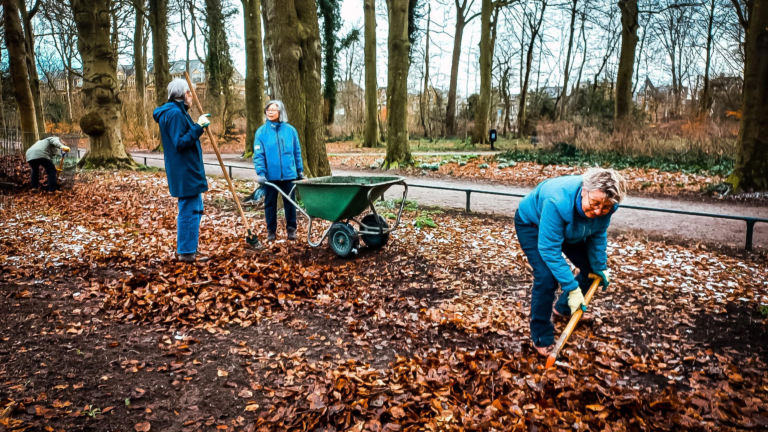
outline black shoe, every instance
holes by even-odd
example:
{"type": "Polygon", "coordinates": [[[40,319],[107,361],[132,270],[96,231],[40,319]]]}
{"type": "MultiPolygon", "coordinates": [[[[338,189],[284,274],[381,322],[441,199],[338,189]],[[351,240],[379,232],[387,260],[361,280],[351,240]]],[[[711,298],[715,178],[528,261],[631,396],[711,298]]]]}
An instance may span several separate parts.
{"type": "Polygon", "coordinates": [[[270,241],[275,241],[276,239],[276,233],[274,232],[270,232],[269,231],[267,240],[270,241]]]}
{"type": "Polygon", "coordinates": [[[184,262],[191,263],[196,261],[196,256],[195,252],[190,254],[178,254],[177,258],[179,262],[184,262]]]}
{"type": "Polygon", "coordinates": [[[287,239],[290,240],[296,240],[296,234],[295,229],[288,229],[287,232],[287,239]]]}

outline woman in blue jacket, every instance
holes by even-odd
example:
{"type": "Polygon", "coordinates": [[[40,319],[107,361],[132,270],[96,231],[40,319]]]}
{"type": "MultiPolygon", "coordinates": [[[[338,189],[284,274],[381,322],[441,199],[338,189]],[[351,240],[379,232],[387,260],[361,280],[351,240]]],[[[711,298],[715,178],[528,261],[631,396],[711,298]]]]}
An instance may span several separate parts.
{"type": "MultiPolygon", "coordinates": [[[[303,164],[299,139],[296,129],[288,123],[287,114],[283,103],[277,99],[267,103],[265,108],[266,122],[256,132],[254,142],[254,156],[253,160],[259,184],[263,185],[267,181],[276,185],[287,195],[293,187],[293,181],[303,179],[303,164]]],[[[264,204],[268,235],[268,241],[274,241],[276,237],[277,225],[277,199],[278,191],[268,186],[265,190],[264,204]]],[[[296,223],[296,208],[289,202],[284,199],[284,209],[286,221],[287,238],[295,241],[296,223]]],[[[290,197],[295,199],[295,194],[290,197]]]]}
{"type": "Polygon", "coordinates": [[[610,284],[610,275],[607,266],[607,230],[612,215],[626,195],[627,185],[623,177],[614,170],[594,168],[579,176],[566,176],[550,179],[541,183],[521,201],[515,215],[515,227],[520,244],[533,270],[534,280],[531,298],[531,335],[534,346],[541,355],[548,355],[554,343],[554,327],[551,321],[552,314],[566,318],[583,306],[584,296],[591,284],[588,275],[592,273],[600,276],[603,290],[610,284]],[[574,276],[563,254],[580,270],[579,275],[574,276]],[[558,285],[563,291],[553,308],[553,303],[558,285]]]}
{"type": "Polygon", "coordinates": [[[170,194],[178,199],[177,236],[177,247],[178,259],[185,262],[206,261],[208,258],[197,258],[199,227],[203,212],[202,194],[208,190],[199,139],[205,129],[210,123],[209,114],[201,115],[196,124],[187,112],[193,99],[186,79],[174,79],[168,86],[168,102],[154,110],[153,118],[159,125],[164,152],[165,166],[170,194]]]}

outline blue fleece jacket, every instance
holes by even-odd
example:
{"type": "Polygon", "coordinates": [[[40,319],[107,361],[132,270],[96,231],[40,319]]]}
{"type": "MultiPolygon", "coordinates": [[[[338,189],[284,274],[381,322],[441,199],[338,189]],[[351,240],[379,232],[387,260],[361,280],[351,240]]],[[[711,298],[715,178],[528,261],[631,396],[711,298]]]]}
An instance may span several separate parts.
{"type": "Polygon", "coordinates": [[[562,243],[571,244],[586,241],[589,261],[593,270],[605,270],[607,259],[606,249],[607,245],[607,230],[612,215],[618,208],[618,204],[605,216],[594,218],[587,218],[582,209],[581,193],[582,189],[582,176],[565,176],[547,180],[541,183],[521,201],[516,214],[524,224],[537,226],[539,230],[538,247],[541,256],[564,291],[570,291],[577,288],[578,284],[562,254],[562,243]]]}
{"type": "Polygon", "coordinates": [[[208,187],[203,164],[202,151],[199,139],[203,132],[203,128],[193,121],[189,115],[183,102],[171,101],[155,109],[153,113],[154,120],[159,124],[165,159],[165,166],[171,197],[191,197],[207,191],[208,187]]]}
{"type": "Polygon", "coordinates": [[[295,180],[303,174],[303,164],[299,139],[296,129],[288,123],[268,121],[256,131],[254,142],[254,155],[253,162],[257,175],[265,177],[269,181],[295,180]]]}

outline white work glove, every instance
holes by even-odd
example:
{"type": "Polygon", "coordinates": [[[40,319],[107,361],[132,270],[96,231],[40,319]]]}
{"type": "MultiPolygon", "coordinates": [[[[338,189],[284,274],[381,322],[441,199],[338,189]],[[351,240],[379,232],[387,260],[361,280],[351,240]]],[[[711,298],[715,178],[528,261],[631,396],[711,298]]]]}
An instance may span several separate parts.
{"type": "Polygon", "coordinates": [[[205,128],[210,125],[210,114],[204,114],[199,117],[197,124],[203,128],[205,128]]]}
{"type": "Polygon", "coordinates": [[[568,304],[570,308],[572,314],[579,310],[586,311],[585,299],[581,290],[578,286],[577,288],[569,292],[568,297],[568,304]]]}
{"type": "Polygon", "coordinates": [[[258,176],[257,178],[257,182],[261,185],[265,184],[267,181],[267,179],[263,176],[258,176]]]}

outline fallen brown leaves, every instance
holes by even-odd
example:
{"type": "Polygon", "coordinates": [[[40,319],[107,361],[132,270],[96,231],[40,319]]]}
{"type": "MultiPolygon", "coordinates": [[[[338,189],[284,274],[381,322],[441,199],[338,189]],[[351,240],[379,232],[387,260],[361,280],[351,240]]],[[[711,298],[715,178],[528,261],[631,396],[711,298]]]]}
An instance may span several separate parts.
{"type": "MultiPolygon", "coordinates": [[[[12,430],[30,426],[19,418],[54,420],[73,417],[84,420],[146,412],[151,404],[127,410],[98,410],[88,401],[74,405],[60,394],[89,391],[116,375],[134,379],[159,373],[175,392],[229,395],[238,412],[225,423],[194,406],[194,418],[181,420],[177,429],[266,430],[544,430],[759,430],[768,428],[768,334],[757,307],[768,302],[768,266],[763,257],[732,257],[702,248],[667,245],[627,236],[612,237],[609,243],[610,266],[616,275],[610,291],[598,293],[592,308],[598,319],[593,327],[578,327],[555,370],[542,370],[542,360],[528,346],[529,271],[509,219],[431,212],[436,228],[418,228],[411,222],[419,213],[408,213],[384,251],[363,250],[354,260],[340,260],[324,249],[312,250],[303,243],[275,243],[262,253],[245,250],[241,226],[221,182],[212,180],[201,231],[201,249],[214,258],[206,264],[182,264],[174,261],[176,202],[169,197],[162,174],[95,173],[72,191],[57,195],[26,193],[8,196],[0,212],[0,282],[20,287],[7,297],[16,306],[65,279],[78,288],[61,299],[74,306],[66,315],[51,310],[44,319],[57,322],[51,329],[34,329],[37,337],[54,334],[70,338],[86,338],[100,321],[138,323],[173,329],[170,335],[147,337],[169,362],[147,361],[140,352],[130,353],[126,341],[104,336],[97,346],[110,352],[112,371],[55,383],[45,390],[58,393],[54,401],[29,394],[24,377],[12,376],[12,369],[0,363],[2,393],[0,425],[12,430]],[[237,342],[229,349],[240,361],[223,360],[223,352],[198,360],[195,353],[208,353],[200,335],[223,338],[236,329],[253,340],[237,342]]],[[[2,338],[0,353],[28,354],[38,349],[33,338],[17,346],[2,338]]],[[[129,417],[123,429],[159,428],[156,419],[129,417]]],[[[152,387],[131,385],[129,399],[146,401],[152,387]]]]}
{"type": "MultiPolygon", "coordinates": [[[[442,178],[447,177],[460,179],[485,180],[511,185],[534,186],[546,179],[565,175],[580,174],[586,171],[589,167],[576,167],[556,165],[541,165],[529,162],[519,162],[514,165],[501,168],[491,157],[481,156],[467,162],[463,167],[455,162],[442,163],[436,171],[418,168],[409,168],[401,170],[404,175],[433,177],[442,178]]],[[[677,172],[663,172],[657,169],[647,169],[630,168],[621,170],[622,175],[628,180],[630,190],[636,194],[669,195],[700,195],[702,189],[709,185],[721,183],[724,179],[719,177],[677,172]]],[[[333,168],[367,170],[380,156],[375,155],[362,155],[358,156],[330,156],[329,160],[333,168]]],[[[426,163],[438,163],[446,157],[434,156],[424,156],[419,159],[426,163]]]]}

